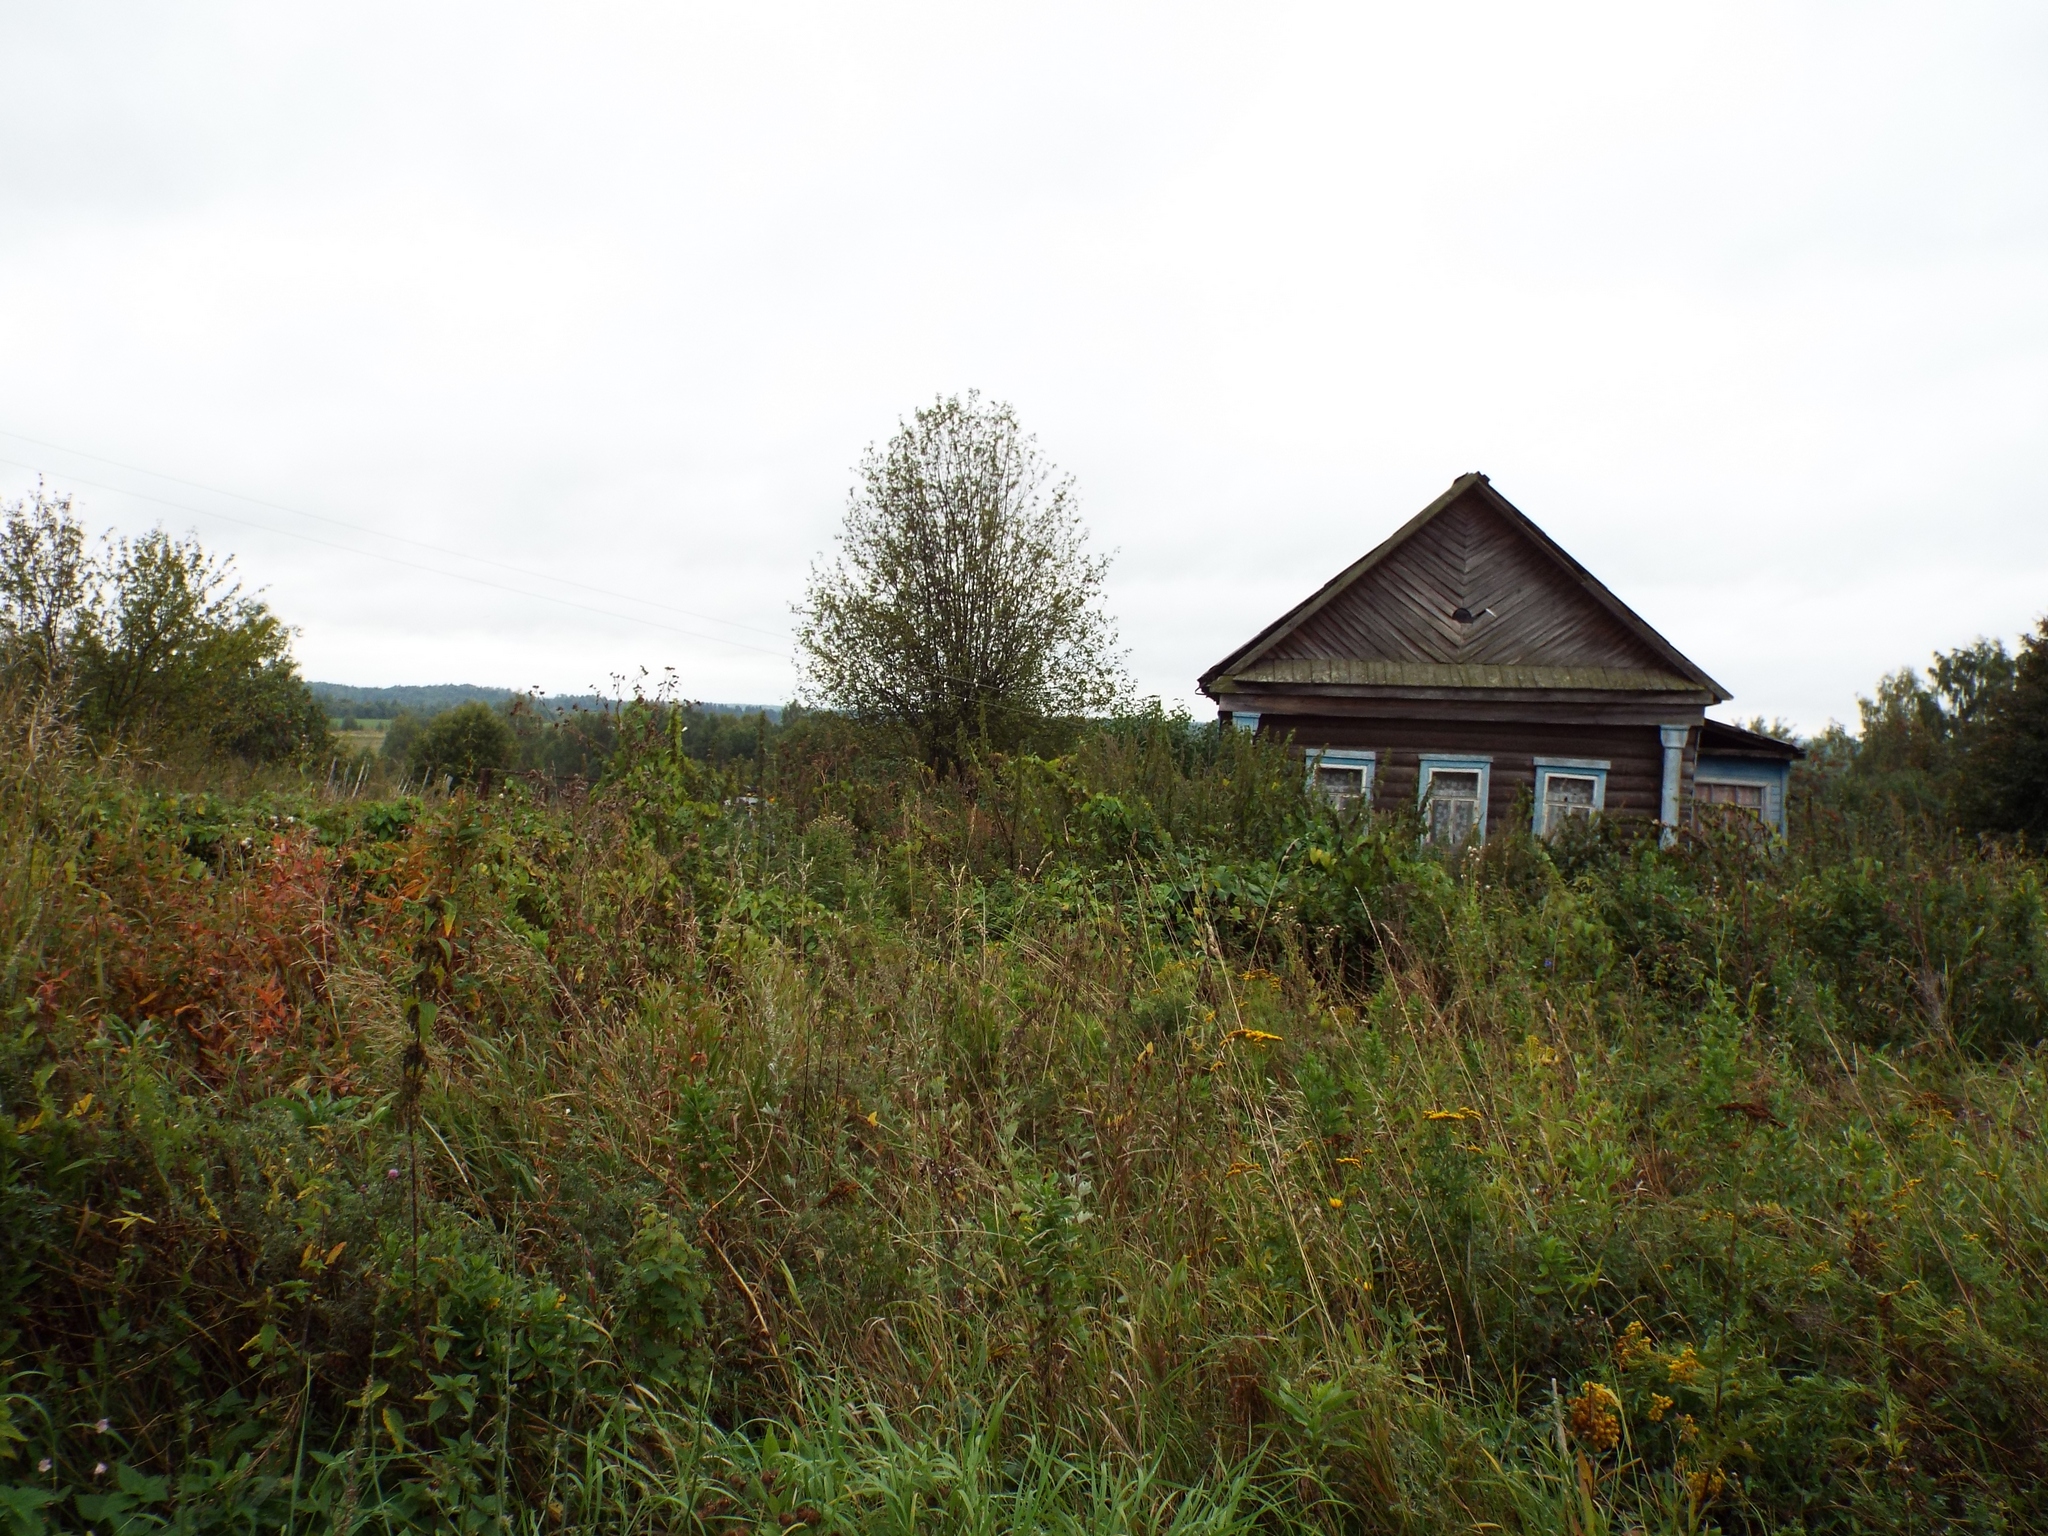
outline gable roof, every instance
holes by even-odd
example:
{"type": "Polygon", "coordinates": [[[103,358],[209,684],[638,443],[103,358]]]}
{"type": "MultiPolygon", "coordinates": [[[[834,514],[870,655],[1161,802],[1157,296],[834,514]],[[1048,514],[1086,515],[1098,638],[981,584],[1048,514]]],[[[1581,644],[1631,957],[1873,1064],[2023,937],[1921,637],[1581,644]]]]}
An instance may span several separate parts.
{"type": "Polygon", "coordinates": [[[1449,489],[1381,544],[1200,677],[1204,694],[1249,683],[1450,688],[1607,690],[1702,693],[1723,701],[1729,694],[1653,629],[1493,488],[1484,474],[1461,475],[1449,489]]]}

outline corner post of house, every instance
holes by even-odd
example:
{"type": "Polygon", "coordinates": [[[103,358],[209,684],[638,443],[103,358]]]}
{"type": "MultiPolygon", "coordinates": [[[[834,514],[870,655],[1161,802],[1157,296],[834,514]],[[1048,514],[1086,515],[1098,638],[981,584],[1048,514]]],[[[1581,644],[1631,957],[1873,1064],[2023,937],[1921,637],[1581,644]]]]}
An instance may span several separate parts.
{"type": "Polygon", "coordinates": [[[1669,847],[1675,842],[1679,823],[1684,752],[1690,735],[1690,726],[1685,724],[1665,724],[1658,726],[1663,755],[1660,811],[1660,846],[1669,847]]]}

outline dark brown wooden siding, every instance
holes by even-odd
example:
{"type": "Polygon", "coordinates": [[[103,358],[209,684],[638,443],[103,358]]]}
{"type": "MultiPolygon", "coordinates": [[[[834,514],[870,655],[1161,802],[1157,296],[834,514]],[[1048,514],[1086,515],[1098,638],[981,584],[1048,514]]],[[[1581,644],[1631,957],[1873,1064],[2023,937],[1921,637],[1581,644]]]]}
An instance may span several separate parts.
{"type": "Polygon", "coordinates": [[[1666,661],[1587,595],[1575,579],[1474,493],[1451,504],[1351,587],[1264,653],[1269,658],[1374,658],[1435,663],[1665,668],[1666,661]],[[1460,606],[1481,617],[1466,625],[1450,617],[1460,606]]]}
{"type": "MultiPolygon", "coordinates": [[[[1491,756],[1488,830],[1503,830],[1513,824],[1519,797],[1533,796],[1536,756],[1607,760],[1606,814],[1655,820],[1660,810],[1664,750],[1655,725],[1582,725],[1431,719],[1374,719],[1266,715],[1259,726],[1261,736],[1290,736],[1297,747],[1325,746],[1370,749],[1377,753],[1376,802],[1385,807],[1415,803],[1421,756],[1441,753],[1491,756]]],[[[1687,804],[1697,729],[1689,742],[1682,783],[1687,804]]]]}

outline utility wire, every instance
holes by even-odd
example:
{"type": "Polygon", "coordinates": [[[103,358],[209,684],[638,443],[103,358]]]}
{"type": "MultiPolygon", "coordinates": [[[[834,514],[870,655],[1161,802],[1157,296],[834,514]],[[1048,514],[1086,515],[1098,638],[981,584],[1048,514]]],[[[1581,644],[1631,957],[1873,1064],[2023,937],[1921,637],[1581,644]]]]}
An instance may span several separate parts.
{"type": "MultiPolygon", "coordinates": [[[[113,467],[264,508],[325,523],[374,537],[493,567],[533,579],[567,585],[602,595],[661,609],[700,620],[745,630],[780,640],[788,639],[783,633],[728,620],[568,578],[534,571],[489,557],[387,532],[370,526],[257,498],[0,429],[1,437],[113,467]]],[[[163,500],[119,487],[81,480],[85,484],[154,501],[163,500]]],[[[305,537],[258,522],[243,525],[296,537],[305,537]]],[[[21,467],[40,470],[40,466],[20,464],[18,460],[0,459],[21,467]]],[[[161,502],[172,507],[179,503],[161,502]]]]}
{"type": "MultiPolygon", "coordinates": [[[[636,615],[601,608],[544,593],[528,591],[464,573],[444,570],[429,565],[226,514],[210,508],[195,507],[122,487],[71,475],[64,478],[86,486],[128,496],[203,517],[211,517],[234,524],[461,581],[584,612],[626,621],[713,643],[786,658],[788,653],[725,637],[705,634],[636,615]]],[[[0,454],[0,462],[42,474],[41,466],[0,454]]]]}

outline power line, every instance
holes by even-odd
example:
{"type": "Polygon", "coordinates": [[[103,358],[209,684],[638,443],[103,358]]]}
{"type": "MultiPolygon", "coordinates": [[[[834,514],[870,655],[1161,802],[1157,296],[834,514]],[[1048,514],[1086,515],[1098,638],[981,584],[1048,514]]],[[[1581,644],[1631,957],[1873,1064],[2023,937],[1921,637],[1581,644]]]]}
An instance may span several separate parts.
{"type": "MultiPolygon", "coordinates": [[[[203,517],[208,517],[373,559],[605,617],[619,619],[712,643],[787,658],[787,652],[685,629],[656,620],[600,608],[545,593],[531,592],[461,572],[448,571],[405,559],[234,516],[209,508],[202,508],[73,475],[65,477],[80,484],[150,502],[203,517]]],[[[40,473],[42,467],[0,454],[0,462],[40,473]]]]}
{"type": "MultiPolygon", "coordinates": [[[[535,571],[485,556],[427,542],[327,515],[307,511],[78,450],[0,428],[0,436],[56,452],[102,464],[264,508],[325,523],[378,538],[493,567],[533,579],[566,585],[621,600],[658,608],[685,616],[787,641],[787,635],[737,621],[732,621],[568,578],[535,571]]],[[[181,505],[120,487],[80,479],[80,483],[173,506],[181,505]]],[[[242,525],[295,537],[308,537],[265,524],[246,522],[242,525]]],[[[16,460],[0,459],[5,462],[40,471],[40,466],[23,464],[16,460]]],[[[182,508],[200,515],[209,515],[201,509],[182,508]]]]}

